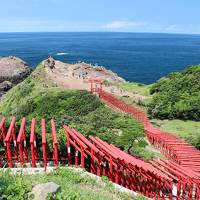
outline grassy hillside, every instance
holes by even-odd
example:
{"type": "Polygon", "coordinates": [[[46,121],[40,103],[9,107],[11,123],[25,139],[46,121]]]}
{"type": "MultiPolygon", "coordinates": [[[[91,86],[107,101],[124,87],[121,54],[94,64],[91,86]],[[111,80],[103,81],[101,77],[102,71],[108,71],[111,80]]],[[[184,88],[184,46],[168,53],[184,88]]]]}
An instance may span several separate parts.
{"type": "Polygon", "coordinates": [[[153,98],[144,99],[139,102],[134,101],[134,98],[129,98],[129,102],[134,104],[135,103],[142,107],[146,107],[151,118],[164,119],[172,119],[189,120],[200,121],[200,65],[196,66],[192,66],[186,69],[181,72],[172,73],[167,76],[162,78],[154,84],[150,85],[145,85],[137,83],[126,83],[120,84],[120,88],[121,88],[132,93],[140,94],[144,96],[148,96],[153,98]]]}
{"type": "Polygon", "coordinates": [[[142,94],[142,95],[151,97],[138,102],[134,98],[128,97],[121,98],[128,103],[139,107],[145,112],[149,114],[152,119],[152,123],[163,130],[168,131],[176,135],[185,139],[190,143],[200,148],[200,87],[200,66],[194,66],[187,68],[181,72],[169,74],[167,77],[162,78],[157,82],[151,85],[143,85],[135,83],[125,83],[120,86],[125,90],[134,93],[142,94]]]}
{"type": "MultiPolygon", "coordinates": [[[[144,149],[147,145],[145,139],[145,135],[143,125],[138,122],[131,117],[123,114],[117,113],[107,107],[94,95],[86,91],[70,90],[65,90],[58,87],[49,79],[42,65],[39,65],[35,71],[26,79],[21,83],[9,91],[0,103],[1,115],[11,116],[16,115],[19,121],[22,117],[26,117],[28,122],[27,127],[30,127],[31,118],[35,117],[38,123],[43,117],[47,120],[53,118],[56,120],[58,136],[60,140],[60,150],[66,152],[64,140],[65,136],[63,129],[63,125],[66,124],[81,132],[86,136],[91,135],[97,136],[106,141],[114,144],[122,149],[136,154],[145,159],[151,159],[155,154],[144,149]]],[[[41,133],[40,128],[37,128],[37,132],[41,133]]],[[[50,132],[49,127],[48,127],[46,132],[50,132]]],[[[49,151],[51,151],[51,145],[49,145],[49,151]]],[[[48,139],[51,137],[47,134],[48,139]]]]}
{"type": "Polygon", "coordinates": [[[153,85],[150,92],[154,95],[153,99],[149,106],[149,113],[153,118],[166,119],[174,119],[193,120],[200,121],[200,65],[196,66],[193,66],[184,70],[184,71],[169,74],[166,78],[163,78],[153,85]]]}
{"type": "Polygon", "coordinates": [[[57,169],[57,170],[44,176],[45,175],[34,175],[30,176],[26,175],[12,175],[8,172],[4,173],[0,173],[0,199],[18,200],[31,199],[33,198],[27,193],[31,192],[33,186],[41,183],[52,182],[56,183],[61,186],[61,190],[58,192],[54,198],[50,194],[48,199],[63,200],[94,200],[92,199],[99,200],[105,199],[108,200],[123,200],[136,199],[141,200],[146,198],[141,196],[134,198],[127,194],[120,192],[113,188],[112,184],[104,176],[101,182],[97,182],[97,180],[88,176],[83,176],[82,172],[78,173],[73,171],[69,169],[57,169]]]}
{"type": "Polygon", "coordinates": [[[139,94],[145,96],[150,96],[150,89],[151,85],[146,85],[139,83],[129,82],[125,82],[127,83],[123,83],[119,84],[119,88],[120,88],[127,91],[131,93],[134,93],[139,94]]]}

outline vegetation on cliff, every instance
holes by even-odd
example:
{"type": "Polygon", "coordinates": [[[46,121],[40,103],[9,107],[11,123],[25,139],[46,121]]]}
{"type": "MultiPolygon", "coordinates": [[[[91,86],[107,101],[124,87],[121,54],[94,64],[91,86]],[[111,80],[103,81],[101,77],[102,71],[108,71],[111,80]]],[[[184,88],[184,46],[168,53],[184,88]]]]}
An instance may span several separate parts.
{"type": "Polygon", "coordinates": [[[129,98],[129,103],[136,103],[148,112],[151,118],[156,119],[173,119],[190,120],[199,121],[200,119],[200,65],[192,66],[186,69],[181,72],[172,73],[167,76],[162,78],[154,84],[150,85],[145,85],[137,83],[124,83],[119,85],[119,87],[129,92],[139,94],[149,98],[144,98],[139,101],[134,100],[134,98],[129,98]]]}
{"type": "MultiPolygon", "coordinates": [[[[58,136],[60,140],[60,150],[64,152],[65,150],[63,123],[81,132],[86,136],[91,135],[97,136],[106,141],[114,144],[122,149],[146,159],[150,159],[156,154],[146,150],[147,144],[145,140],[145,136],[143,126],[131,117],[126,115],[114,112],[99,101],[97,97],[84,90],[68,90],[58,87],[48,76],[42,65],[39,65],[33,73],[21,83],[10,90],[3,98],[0,103],[1,115],[11,116],[16,115],[18,120],[23,117],[27,117],[27,127],[30,127],[31,118],[35,117],[39,126],[39,122],[43,117],[48,121],[52,118],[56,120],[58,136]]],[[[145,96],[151,94],[145,103],[141,102],[137,103],[144,111],[149,109],[149,114],[153,119],[153,123],[162,129],[176,134],[181,137],[185,138],[195,146],[199,146],[199,122],[195,123],[195,130],[192,126],[193,122],[188,120],[179,122],[172,120],[177,118],[184,119],[199,120],[200,116],[200,112],[199,108],[200,102],[200,66],[195,66],[178,73],[173,73],[157,82],[151,86],[146,86],[134,83],[121,84],[120,87],[131,92],[139,93],[145,96]],[[171,120],[160,121],[163,119],[173,119],[171,120]],[[155,120],[159,117],[161,120],[155,120]]],[[[135,104],[136,102],[130,98],[124,97],[127,102],[135,104]]],[[[49,151],[51,151],[51,138],[47,133],[49,144],[49,151]]],[[[41,132],[40,127],[37,130],[39,137],[41,132]]],[[[47,131],[50,132],[48,123],[47,131]]],[[[18,125],[21,123],[18,121],[18,125]]]]}
{"type": "Polygon", "coordinates": [[[149,113],[153,118],[166,119],[182,119],[186,120],[190,119],[200,121],[200,65],[196,66],[193,66],[184,70],[184,71],[169,74],[166,78],[163,78],[153,85],[150,90],[151,94],[154,94],[153,99],[149,105],[149,113]]]}
{"type": "Polygon", "coordinates": [[[183,72],[173,73],[170,74],[166,77],[162,78],[157,82],[151,85],[145,85],[134,83],[125,83],[120,85],[120,89],[121,88],[129,92],[139,94],[149,98],[138,99],[133,97],[126,96],[121,97],[124,101],[135,106],[139,107],[144,112],[148,113],[154,126],[183,138],[196,147],[200,148],[200,122],[199,124],[200,115],[200,66],[193,66],[185,69],[183,72]]]}
{"type": "MultiPolygon", "coordinates": [[[[48,121],[52,118],[56,120],[58,136],[60,141],[60,150],[66,153],[66,149],[64,140],[65,136],[63,128],[63,124],[66,124],[81,132],[86,136],[91,135],[96,136],[125,150],[136,154],[146,159],[150,159],[153,155],[152,153],[145,150],[146,145],[144,129],[142,125],[131,117],[123,114],[117,113],[107,107],[94,95],[82,90],[67,90],[57,87],[48,77],[42,65],[40,65],[29,77],[9,91],[4,97],[0,104],[1,115],[12,116],[16,115],[19,121],[22,117],[26,117],[28,122],[27,127],[30,127],[31,118],[35,117],[38,123],[36,124],[40,125],[39,121],[44,118],[48,121]]],[[[50,141],[51,136],[47,133],[47,140],[50,141]]],[[[39,127],[37,130],[39,137],[41,132],[41,131],[39,127]]],[[[51,151],[51,142],[49,142],[49,151],[51,151]]],[[[50,132],[49,127],[46,131],[50,132]]]]}

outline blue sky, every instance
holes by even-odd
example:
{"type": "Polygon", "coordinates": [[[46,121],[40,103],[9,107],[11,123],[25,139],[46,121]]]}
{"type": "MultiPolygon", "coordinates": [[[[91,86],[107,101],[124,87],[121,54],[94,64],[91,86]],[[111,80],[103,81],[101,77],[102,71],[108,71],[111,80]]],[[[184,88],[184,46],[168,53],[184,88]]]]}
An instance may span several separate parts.
{"type": "Polygon", "coordinates": [[[108,31],[131,32],[149,32],[182,33],[200,34],[200,0],[1,0],[0,7],[0,32],[26,32],[61,31],[108,31]]]}

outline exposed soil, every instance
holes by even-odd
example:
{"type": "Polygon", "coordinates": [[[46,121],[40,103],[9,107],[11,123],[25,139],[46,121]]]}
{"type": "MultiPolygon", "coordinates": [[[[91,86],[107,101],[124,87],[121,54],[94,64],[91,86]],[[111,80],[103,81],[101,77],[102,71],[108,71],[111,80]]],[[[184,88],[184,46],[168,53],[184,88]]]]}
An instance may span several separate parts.
{"type": "Polygon", "coordinates": [[[90,85],[88,81],[90,78],[94,78],[96,77],[100,78],[104,81],[107,81],[111,84],[105,85],[103,85],[103,89],[108,92],[112,93],[117,96],[126,96],[131,97],[137,100],[143,100],[147,98],[149,98],[148,97],[138,94],[134,94],[123,90],[114,85],[118,83],[122,83],[126,82],[125,80],[109,70],[105,69],[104,67],[100,67],[92,66],[88,64],[84,63],[70,64],[63,63],[63,62],[51,59],[51,61],[48,61],[48,64],[46,64],[46,61],[43,61],[43,64],[46,70],[49,77],[54,83],[56,85],[64,88],[71,89],[90,90],[90,85]]]}

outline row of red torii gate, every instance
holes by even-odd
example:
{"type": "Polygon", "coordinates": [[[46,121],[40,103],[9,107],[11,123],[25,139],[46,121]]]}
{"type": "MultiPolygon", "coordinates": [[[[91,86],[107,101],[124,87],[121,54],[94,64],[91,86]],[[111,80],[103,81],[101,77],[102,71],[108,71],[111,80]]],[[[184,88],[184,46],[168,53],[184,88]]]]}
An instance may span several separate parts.
{"type": "MultiPolygon", "coordinates": [[[[44,167],[44,171],[50,165],[57,167],[60,165],[72,165],[79,166],[94,174],[101,176],[107,176],[110,180],[131,190],[136,191],[150,198],[157,199],[181,199],[196,200],[200,199],[200,178],[198,160],[200,158],[199,151],[185,142],[168,133],[153,128],[147,116],[139,110],[127,104],[110,94],[102,90],[102,82],[100,89],[95,86],[95,88],[91,87],[92,92],[97,92],[103,102],[114,109],[130,114],[144,124],[147,137],[152,145],[160,149],[169,160],[158,159],[148,162],[142,160],[126,153],[113,145],[106,142],[97,137],[90,136],[86,139],[83,134],[65,125],[63,127],[65,131],[66,149],[61,151],[59,147],[59,140],[56,131],[56,125],[53,119],[47,123],[44,118],[40,121],[32,120],[29,128],[25,118],[21,119],[20,126],[17,126],[16,117],[12,118],[8,127],[6,121],[6,117],[3,117],[0,122],[0,140],[1,144],[0,161],[1,167],[8,167],[12,168],[17,166],[26,167],[30,165],[34,168],[40,166],[44,167]],[[48,148],[47,135],[47,126],[52,134],[51,150],[48,148]]],[[[95,82],[100,83],[96,79],[92,84],[95,82]]]]}

